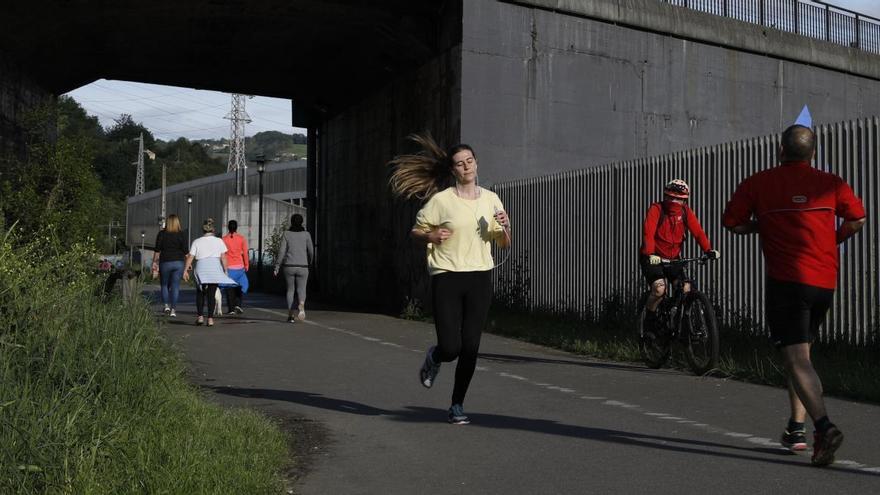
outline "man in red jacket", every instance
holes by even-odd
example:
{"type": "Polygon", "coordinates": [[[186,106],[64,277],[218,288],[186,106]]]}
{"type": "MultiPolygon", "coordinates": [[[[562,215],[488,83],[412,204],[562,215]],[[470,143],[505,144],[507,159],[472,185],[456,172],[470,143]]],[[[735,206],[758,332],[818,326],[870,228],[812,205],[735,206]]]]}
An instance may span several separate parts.
{"type": "Polygon", "coordinates": [[[794,124],[783,133],[779,154],[780,165],[753,175],[739,185],[723,213],[723,226],[737,234],[759,234],[766,265],[765,314],[772,341],[780,349],[789,378],[790,421],[782,437],[782,444],[792,450],[806,450],[804,421],[808,412],[814,421],[813,464],[819,466],[832,464],[835,452],[843,442],[843,434],[828,418],[822,394],[821,382],[810,361],[811,344],[832,302],[838,271],[838,245],[859,231],[865,223],[865,211],[861,201],[840,177],[810,167],[815,153],[816,137],[810,128],[794,124]],[[843,223],[837,228],[837,217],[842,217],[843,223]]]}
{"type": "MultiPolygon", "coordinates": [[[[640,251],[640,264],[645,278],[651,289],[646,305],[648,322],[653,321],[657,307],[666,293],[666,280],[673,281],[683,277],[683,269],[680,265],[660,266],[662,259],[673,260],[680,258],[683,242],[688,231],[692,234],[702,249],[707,255],[716,259],[720,257],[720,253],[713,249],[695,214],[687,205],[690,189],[687,183],[680,179],[675,179],[664,185],[664,200],[659,203],[654,203],[649,207],[643,225],[643,239],[640,251]]],[[[684,290],[689,291],[690,287],[686,284],[684,290]]]]}

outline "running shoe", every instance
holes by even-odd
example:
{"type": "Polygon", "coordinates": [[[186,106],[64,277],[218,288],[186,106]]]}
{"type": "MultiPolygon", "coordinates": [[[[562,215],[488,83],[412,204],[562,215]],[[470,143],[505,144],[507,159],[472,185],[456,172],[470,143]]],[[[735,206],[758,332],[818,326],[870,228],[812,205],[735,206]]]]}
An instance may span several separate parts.
{"type": "Polygon", "coordinates": [[[298,313],[296,317],[298,321],[304,321],[306,318],[306,314],[304,310],[304,306],[300,305],[298,309],[298,313]]]}
{"type": "Polygon", "coordinates": [[[171,317],[177,317],[175,309],[171,309],[169,315],[171,317]]]}
{"type": "Polygon", "coordinates": [[[204,324],[204,317],[202,316],[198,316],[195,323],[196,326],[200,326],[204,324]]]}
{"type": "Polygon", "coordinates": [[[461,404],[454,404],[449,408],[448,417],[448,422],[451,424],[461,425],[462,424],[469,424],[470,422],[469,418],[464,413],[463,408],[461,404]]]}
{"type": "Polygon", "coordinates": [[[237,313],[233,310],[231,310],[224,314],[227,316],[235,316],[237,313]]]}
{"type": "Polygon", "coordinates": [[[235,306],[232,311],[236,314],[241,314],[243,313],[243,309],[239,306],[235,306]]]}
{"type": "Polygon", "coordinates": [[[826,466],[832,464],[835,459],[834,454],[843,442],[844,435],[836,426],[832,426],[823,433],[814,432],[814,438],[812,462],[813,466],[826,466]]]}
{"type": "Polygon", "coordinates": [[[807,448],[805,433],[805,429],[799,429],[792,431],[786,429],[781,437],[780,442],[783,447],[793,452],[802,451],[806,450],[807,448]]]}
{"type": "Polygon", "coordinates": [[[287,322],[290,323],[295,323],[296,321],[295,317],[293,315],[289,315],[287,319],[287,322]]]}
{"type": "Polygon", "coordinates": [[[435,364],[431,356],[434,352],[435,346],[431,346],[426,353],[425,359],[420,369],[420,381],[423,386],[427,388],[431,388],[435,380],[440,368],[440,364],[435,364]]]}
{"type": "Polygon", "coordinates": [[[170,307],[169,306],[165,306],[163,312],[166,315],[164,316],[169,316],[171,311],[170,307]]]}

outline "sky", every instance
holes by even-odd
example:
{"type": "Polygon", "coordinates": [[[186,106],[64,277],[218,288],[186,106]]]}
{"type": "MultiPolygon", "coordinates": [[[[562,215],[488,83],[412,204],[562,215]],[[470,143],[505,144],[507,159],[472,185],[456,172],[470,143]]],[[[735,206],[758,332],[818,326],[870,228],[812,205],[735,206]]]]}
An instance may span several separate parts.
{"type": "MultiPolygon", "coordinates": [[[[103,126],[110,127],[121,113],[130,114],[135,121],[143,124],[159,139],[167,141],[183,137],[190,139],[198,139],[230,137],[230,121],[224,118],[231,110],[231,94],[219,92],[133,82],[101,79],[67,93],[83,106],[89,114],[97,116],[103,126]]],[[[276,130],[281,132],[306,134],[306,129],[291,127],[291,100],[256,96],[246,100],[245,110],[253,122],[245,124],[245,135],[250,136],[262,131],[276,130]]]]}
{"type": "MultiPolygon", "coordinates": [[[[230,122],[222,117],[227,115],[231,106],[231,94],[218,92],[131,82],[101,79],[68,93],[91,114],[97,116],[104,127],[113,126],[113,120],[123,113],[131,114],[134,120],[142,123],[151,130],[156,138],[168,141],[182,136],[191,139],[199,139],[228,137],[230,133],[230,122]]],[[[258,132],[272,130],[288,133],[306,133],[305,129],[291,127],[291,100],[256,96],[246,101],[246,110],[252,120],[245,128],[246,135],[251,136],[258,132]]],[[[880,0],[833,0],[831,4],[875,17],[880,18],[880,0]]]]}

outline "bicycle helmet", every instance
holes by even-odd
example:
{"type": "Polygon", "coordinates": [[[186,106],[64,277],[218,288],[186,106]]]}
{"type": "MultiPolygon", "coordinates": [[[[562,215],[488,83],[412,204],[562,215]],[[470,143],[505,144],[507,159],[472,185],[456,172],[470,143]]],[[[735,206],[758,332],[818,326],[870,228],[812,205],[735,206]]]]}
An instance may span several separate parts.
{"type": "Polygon", "coordinates": [[[673,179],[664,186],[664,195],[680,199],[688,199],[689,197],[690,188],[686,182],[680,179],[673,179]]]}

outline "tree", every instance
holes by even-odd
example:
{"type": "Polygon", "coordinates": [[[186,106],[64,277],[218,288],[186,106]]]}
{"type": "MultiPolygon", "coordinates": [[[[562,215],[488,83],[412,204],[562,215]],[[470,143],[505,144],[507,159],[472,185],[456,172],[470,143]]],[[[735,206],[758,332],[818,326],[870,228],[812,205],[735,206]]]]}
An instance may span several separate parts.
{"type": "Polygon", "coordinates": [[[63,242],[81,241],[98,233],[98,220],[102,205],[99,181],[92,166],[94,151],[94,127],[80,120],[83,125],[74,125],[65,118],[70,107],[69,102],[59,101],[39,107],[25,117],[27,155],[26,159],[6,158],[0,176],[0,206],[3,222],[8,229],[13,225],[30,234],[49,228],[54,230],[63,242]]]}

